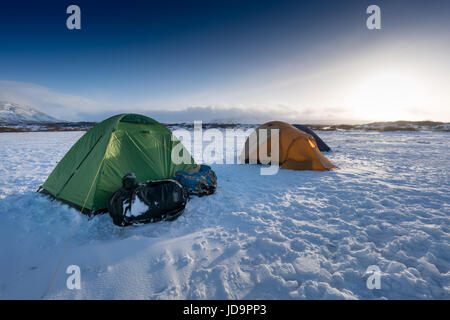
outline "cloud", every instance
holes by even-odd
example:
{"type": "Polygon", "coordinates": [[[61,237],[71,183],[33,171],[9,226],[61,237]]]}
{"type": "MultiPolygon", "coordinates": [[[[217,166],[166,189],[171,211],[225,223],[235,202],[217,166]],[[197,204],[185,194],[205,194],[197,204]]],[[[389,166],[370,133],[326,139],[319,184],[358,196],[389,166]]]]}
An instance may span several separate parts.
{"type": "Polygon", "coordinates": [[[190,122],[198,120],[202,120],[204,122],[212,122],[259,123],[271,120],[275,117],[280,120],[291,121],[296,118],[296,114],[293,114],[287,110],[280,108],[269,109],[265,107],[258,108],[256,107],[249,108],[225,107],[209,106],[203,107],[200,106],[196,107],[189,107],[182,110],[174,111],[154,110],[150,112],[144,112],[159,121],[167,123],[174,122],[190,122]]]}
{"type": "MultiPolygon", "coordinates": [[[[323,111],[312,108],[295,108],[277,103],[267,104],[240,105],[234,106],[228,104],[186,107],[181,109],[175,109],[160,107],[150,107],[149,103],[139,104],[128,104],[125,109],[122,104],[117,104],[101,102],[85,97],[57,92],[38,84],[12,81],[0,80],[0,100],[12,102],[32,107],[58,119],[72,121],[100,121],[110,116],[121,113],[138,113],[147,115],[159,121],[167,123],[174,122],[191,122],[199,119],[205,122],[232,122],[259,123],[270,120],[281,120],[291,122],[323,122],[323,111]]],[[[329,109],[327,120],[332,116],[336,118],[338,111],[329,109]]]]}
{"type": "Polygon", "coordinates": [[[43,86],[31,83],[19,82],[14,81],[0,80],[0,100],[5,101],[14,102],[23,105],[30,106],[59,119],[66,120],[84,120],[81,113],[88,113],[94,110],[100,110],[105,108],[105,105],[94,100],[74,95],[59,93],[43,86]]]}
{"type": "Polygon", "coordinates": [[[116,114],[123,113],[139,113],[150,117],[160,122],[167,123],[191,123],[194,121],[202,121],[205,123],[262,123],[274,120],[284,121],[292,123],[312,123],[317,124],[352,123],[356,123],[355,121],[336,118],[336,114],[332,112],[333,116],[324,117],[322,112],[306,109],[302,111],[296,111],[289,108],[280,106],[272,107],[265,106],[244,108],[240,107],[206,106],[198,106],[196,107],[189,107],[179,110],[169,110],[155,109],[151,110],[135,109],[126,109],[111,111],[100,112],[93,114],[79,114],[84,119],[88,119],[96,121],[100,121],[116,114]]]}

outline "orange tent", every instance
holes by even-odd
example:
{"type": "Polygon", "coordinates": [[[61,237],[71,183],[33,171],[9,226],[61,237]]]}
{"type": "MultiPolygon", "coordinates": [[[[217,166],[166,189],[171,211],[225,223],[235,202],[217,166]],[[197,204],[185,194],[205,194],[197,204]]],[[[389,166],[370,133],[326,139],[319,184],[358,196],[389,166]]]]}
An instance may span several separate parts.
{"type": "Polygon", "coordinates": [[[301,170],[330,170],[335,167],[319,150],[315,140],[312,136],[302,131],[287,123],[279,121],[271,121],[260,126],[248,137],[240,157],[241,161],[245,163],[268,163],[272,158],[271,146],[272,144],[271,139],[278,139],[279,145],[278,161],[282,169],[301,170]],[[278,129],[278,135],[272,137],[273,131],[270,129],[278,129]],[[266,130],[266,134],[260,132],[266,130]]]}

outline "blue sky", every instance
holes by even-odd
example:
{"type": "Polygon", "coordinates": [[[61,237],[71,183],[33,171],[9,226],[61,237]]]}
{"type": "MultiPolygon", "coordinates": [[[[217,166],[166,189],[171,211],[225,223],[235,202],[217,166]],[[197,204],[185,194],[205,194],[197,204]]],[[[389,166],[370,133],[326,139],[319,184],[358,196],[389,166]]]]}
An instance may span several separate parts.
{"type": "Polygon", "coordinates": [[[118,112],[139,112],[167,121],[229,119],[242,119],[260,121],[270,118],[301,122],[356,122],[377,120],[426,119],[450,121],[449,91],[450,3],[444,0],[418,1],[361,1],[233,1],[72,1],[13,1],[0,4],[0,99],[30,105],[59,118],[71,120],[98,120],[118,112]],[[372,3],[381,7],[382,30],[367,30],[365,9],[372,3]],[[81,9],[81,30],[67,30],[66,25],[66,7],[76,3],[81,9]]]}

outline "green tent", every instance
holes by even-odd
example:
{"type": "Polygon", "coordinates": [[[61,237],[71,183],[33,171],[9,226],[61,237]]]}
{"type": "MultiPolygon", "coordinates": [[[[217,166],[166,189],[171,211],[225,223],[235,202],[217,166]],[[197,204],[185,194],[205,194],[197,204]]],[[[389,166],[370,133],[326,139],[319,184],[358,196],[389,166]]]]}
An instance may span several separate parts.
{"type": "Polygon", "coordinates": [[[128,172],[134,172],[138,182],[160,179],[173,178],[177,170],[190,170],[196,166],[195,162],[179,140],[165,126],[150,118],[135,114],[121,114],[107,119],[95,126],[82,136],[72,147],[58,164],[42,186],[43,191],[62,201],[70,204],[89,213],[106,209],[109,197],[122,186],[122,177],[128,172]],[[188,155],[191,164],[176,164],[172,161],[171,154],[174,147],[176,152],[180,151],[180,155],[188,155]]]}

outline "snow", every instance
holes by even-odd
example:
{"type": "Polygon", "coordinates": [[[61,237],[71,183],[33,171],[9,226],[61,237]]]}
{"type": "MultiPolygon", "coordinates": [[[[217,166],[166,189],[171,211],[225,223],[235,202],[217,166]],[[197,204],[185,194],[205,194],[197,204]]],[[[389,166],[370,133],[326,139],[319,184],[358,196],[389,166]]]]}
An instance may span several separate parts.
{"type": "Polygon", "coordinates": [[[107,214],[90,219],[69,207],[35,192],[68,149],[84,133],[80,132],[0,133],[0,219],[0,299],[307,299],[450,299],[450,201],[449,188],[450,134],[440,132],[379,132],[332,131],[319,134],[334,151],[325,155],[340,168],[330,172],[295,171],[281,170],[275,176],[261,176],[257,165],[211,165],[217,174],[219,187],[216,194],[190,200],[183,215],[173,222],[164,222],[123,228],[115,226],[107,214]],[[68,265],[78,265],[81,270],[81,290],[69,290],[66,286],[68,265]],[[369,290],[366,285],[368,267],[374,265],[381,269],[381,289],[369,290]],[[73,230],[74,234],[49,292],[49,285],[73,230]]]}
{"type": "Polygon", "coordinates": [[[9,123],[37,122],[54,122],[58,120],[48,115],[33,108],[27,106],[23,106],[15,103],[0,101],[0,122],[9,123]]]}
{"type": "Polygon", "coordinates": [[[135,199],[132,201],[131,205],[131,209],[128,210],[127,205],[126,203],[123,204],[124,210],[124,211],[128,211],[124,214],[128,217],[135,216],[139,216],[147,211],[150,208],[139,198],[140,197],[136,195],[135,199]]]}

